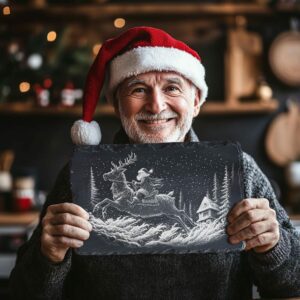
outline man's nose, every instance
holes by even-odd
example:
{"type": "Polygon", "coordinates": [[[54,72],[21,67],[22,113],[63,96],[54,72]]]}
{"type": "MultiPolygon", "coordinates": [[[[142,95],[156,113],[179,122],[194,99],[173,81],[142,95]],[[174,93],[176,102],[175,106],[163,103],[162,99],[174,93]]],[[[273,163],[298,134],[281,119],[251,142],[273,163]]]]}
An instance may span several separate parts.
{"type": "Polygon", "coordinates": [[[153,90],[151,94],[149,95],[148,100],[146,106],[146,110],[151,113],[156,114],[157,114],[161,112],[166,109],[165,95],[161,92],[163,91],[156,90],[153,90]]]}

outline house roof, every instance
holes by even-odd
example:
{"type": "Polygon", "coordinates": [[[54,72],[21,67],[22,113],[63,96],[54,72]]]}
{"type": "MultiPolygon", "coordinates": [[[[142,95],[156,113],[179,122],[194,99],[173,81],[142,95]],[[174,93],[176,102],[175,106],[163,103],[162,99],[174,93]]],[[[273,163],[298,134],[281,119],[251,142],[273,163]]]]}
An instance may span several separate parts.
{"type": "Polygon", "coordinates": [[[219,211],[218,205],[215,203],[210,199],[206,196],[205,196],[202,201],[197,211],[197,213],[199,213],[203,211],[211,209],[214,210],[219,211]]]}

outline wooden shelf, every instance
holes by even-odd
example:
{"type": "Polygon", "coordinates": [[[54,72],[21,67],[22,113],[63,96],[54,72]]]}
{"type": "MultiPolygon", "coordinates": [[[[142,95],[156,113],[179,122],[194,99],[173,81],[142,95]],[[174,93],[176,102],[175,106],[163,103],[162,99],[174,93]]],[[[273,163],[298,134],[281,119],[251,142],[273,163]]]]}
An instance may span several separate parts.
{"type": "Polygon", "coordinates": [[[103,4],[63,5],[48,5],[41,7],[37,7],[26,5],[11,5],[11,14],[2,18],[1,22],[17,21],[22,22],[25,20],[31,21],[40,21],[44,22],[48,20],[64,21],[68,21],[72,20],[80,22],[88,20],[105,20],[115,17],[129,17],[133,19],[139,19],[147,17],[160,16],[166,18],[172,18],[180,16],[184,18],[189,17],[189,18],[201,16],[205,17],[218,16],[247,15],[274,15],[278,13],[285,13],[300,14],[300,6],[293,7],[283,6],[275,8],[271,8],[267,6],[255,4],[229,4],[231,3],[217,4],[183,3],[130,3],[125,4],[103,4]],[[82,20],[78,17],[85,18],[82,20]]]}
{"type": "Polygon", "coordinates": [[[197,14],[214,15],[224,15],[247,14],[267,14],[272,13],[273,10],[265,6],[253,4],[212,4],[190,3],[143,3],[125,3],[123,4],[98,4],[68,5],[49,5],[41,8],[37,8],[25,6],[16,6],[12,8],[16,13],[21,12],[38,12],[47,11],[49,15],[53,14],[58,15],[69,13],[72,9],[72,14],[92,16],[102,16],[125,15],[129,16],[158,14],[167,16],[171,15],[186,15],[184,14],[193,15],[197,14]]]}
{"type": "MultiPolygon", "coordinates": [[[[200,115],[210,115],[233,114],[245,114],[266,113],[270,113],[276,111],[278,107],[278,103],[275,99],[267,102],[256,101],[244,103],[239,103],[232,105],[227,104],[224,102],[215,102],[209,101],[204,104],[200,111],[200,115]]],[[[82,106],[78,105],[73,107],[53,106],[47,107],[37,107],[30,103],[19,103],[14,103],[0,104],[0,115],[35,115],[62,116],[81,117],[82,113],[82,106]]],[[[112,106],[107,104],[98,105],[95,113],[95,117],[106,116],[115,116],[114,110],[112,106]]]]}
{"type": "MultiPolygon", "coordinates": [[[[65,116],[69,116],[80,117],[82,114],[82,105],[77,105],[73,107],[58,106],[40,107],[36,106],[31,103],[20,103],[16,102],[13,103],[0,104],[0,115],[41,115],[58,116],[60,115],[65,116]]],[[[112,106],[104,104],[102,105],[98,105],[96,109],[95,115],[97,116],[114,115],[114,110],[112,106]]]]}
{"type": "Polygon", "coordinates": [[[223,102],[217,103],[209,102],[205,103],[201,109],[200,114],[210,115],[233,114],[248,114],[267,113],[271,113],[277,110],[279,105],[277,100],[274,99],[269,101],[265,102],[257,100],[253,100],[253,102],[242,102],[231,104],[221,103],[223,102]]]}
{"type": "Polygon", "coordinates": [[[298,221],[300,221],[300,215],[291,215],[289,216],[291,220],[298,221]]]}
{"type": "Polygon", "coordinates": [[[40,213],[38,212],[26,212],[22,213],[0,213],[0,226],[7,225],[18,225],[27,226],[29,225],[38,223],[40,213]]]}

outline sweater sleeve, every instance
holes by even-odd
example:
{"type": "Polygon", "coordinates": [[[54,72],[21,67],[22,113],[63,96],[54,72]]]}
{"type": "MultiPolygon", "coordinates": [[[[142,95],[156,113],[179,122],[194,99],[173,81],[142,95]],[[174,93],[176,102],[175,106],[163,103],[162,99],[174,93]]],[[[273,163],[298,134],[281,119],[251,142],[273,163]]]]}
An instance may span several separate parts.
{"type": "Polygon", "coordinates": [[[72,254],[70,250],[67,253],[64,260],[58,264],[51,263],[40,251],[41,221],[44,216],[49,205],[65,202],[70,202],[72,199],[69,178],[69,165],[66,165],[60,173],[52,190],[49,194],[40,216],[40,221],[32,236],[18,251],[16,264],[10,276],[10,293],[13,299],[62,299],[64,283],[71,266],[71,258],[72,254]]]}
{"type": "Polygon", "coordinates": [[[257,165],[252,157],[245,153],[243,155],[243,164],[245,195],[248,198],[265,198],[269,200],[270,206],[276,211],[277,219],[279,223],[280,237],[279,241],[275,247],[265,253],[257,253],[252,250],[247,254],[250,267],[254,278],[254,282],[257,286],[261,297],[277,297],[275,298],[300,296],[300,235],[292,225],[289,218],[277,199],[269,181],[257,165]]]}

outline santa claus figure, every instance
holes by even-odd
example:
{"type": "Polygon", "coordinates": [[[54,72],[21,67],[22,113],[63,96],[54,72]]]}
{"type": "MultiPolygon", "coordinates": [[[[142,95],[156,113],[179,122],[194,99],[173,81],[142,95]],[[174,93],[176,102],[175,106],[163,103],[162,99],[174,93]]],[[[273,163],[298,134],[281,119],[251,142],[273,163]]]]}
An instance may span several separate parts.
{"type": "Polygon", "coordinates": [[[157,188],[162,187],[162,184],[161,179],[157,178],[153,178],[150,176],[153,172],[153,169],[149,170],[149,171],[145,168],[143,168],[138,171],[137,177],[136,177],[138,181],[133,180],[135,181],[132,182],[133,186],[136,191],[136,193],[134,197],[133,198],[132,204],[136,202],[138,203],[155,205],[156,204],[157,204],[156,196],[158,192],[157,188]]]}

